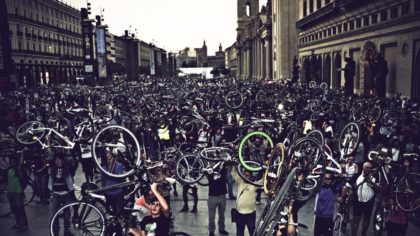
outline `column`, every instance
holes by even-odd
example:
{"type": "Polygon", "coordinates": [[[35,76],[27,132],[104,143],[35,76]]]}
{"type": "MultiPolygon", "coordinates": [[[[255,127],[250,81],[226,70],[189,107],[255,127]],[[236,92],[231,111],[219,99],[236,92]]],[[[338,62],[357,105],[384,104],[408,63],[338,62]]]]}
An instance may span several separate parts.
{"type": "Polygon", "coordinates": [[[261,60],[262,68],[262,80],[266,80],[267,79],[266,76],[267,78],[266,69],[266,53],[265,40],[263,39],[261,40],[262,50],[261,60]]]}
{"type": "Polygon", "coordinates": [[[257,70],[256,76],[257,80],[260,80],[261,78],[260,61],[260,46],[259,39],[258,37],[255,39],[256,43],[256,52],[257,50],[256,58],[256,66],[257,68],[256,72],[257,70]]]}
{"type": "Polygon", "coordinates": [[[270,48],[271,46],[270,39],[268,38],[265,39],[265,43],[266,49],[265,47],[266,53],[266,78],[267,80],[271,80],[272,79],[271,72],[271,57],[270,48]]]}

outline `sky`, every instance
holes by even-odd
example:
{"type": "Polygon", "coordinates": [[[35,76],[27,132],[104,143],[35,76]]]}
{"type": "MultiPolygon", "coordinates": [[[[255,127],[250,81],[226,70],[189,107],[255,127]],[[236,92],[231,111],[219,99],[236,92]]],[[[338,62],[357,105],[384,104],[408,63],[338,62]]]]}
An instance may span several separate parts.
{"type": "MultiPolygon", "coordinates": [[[[104,23],[109,26],[109,31],[116,35],[122,35],[127,28],[131,25],[131,32],[134,33],[136,28],[138,38],[147,42],[153,42],[159,47],[163,48],[169,52],[177,52],[186,47],[197,48],[202,46],[205,39],[209,55],[213,55],[218,49],[220,43],[222,44],[223,50],[232,45],[236,39],[237,15],[237,0],[88,0],[91,2],[92,10],[91,18],[100,13],[100,8],[104,8],[104,23]]],[[[59,0],[79,9],[86,6],[86,0],[59,0]]],[[[260,0],[260,5],[265,5],[266,0],[260,0]]]]}

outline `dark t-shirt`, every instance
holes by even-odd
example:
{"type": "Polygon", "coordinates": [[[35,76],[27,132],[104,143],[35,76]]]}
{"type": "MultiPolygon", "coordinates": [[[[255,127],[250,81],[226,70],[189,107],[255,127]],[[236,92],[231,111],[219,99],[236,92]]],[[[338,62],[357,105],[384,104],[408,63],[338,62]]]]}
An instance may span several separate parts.
{"type": "Polygon", "coordinates": [[[220,177],[215,180],[214,178],[214,174],[208,175],[209,185],[209,196],[216,196],[223,195],[227,193],[227,189],[226,182],[227,184],[226,178],[227,170],[228,169],[224,168],[221,170],[220,177]]]}
{"type": "Polygon", "coordinates": [[[162,214],[158,217],[154,218],[151,216],[145,216],[141,223],[141,230],[146,232],[146,236],[168,236],[169,234],[170,223],[170,219],[164,216],[164,214],[162,214]]]}

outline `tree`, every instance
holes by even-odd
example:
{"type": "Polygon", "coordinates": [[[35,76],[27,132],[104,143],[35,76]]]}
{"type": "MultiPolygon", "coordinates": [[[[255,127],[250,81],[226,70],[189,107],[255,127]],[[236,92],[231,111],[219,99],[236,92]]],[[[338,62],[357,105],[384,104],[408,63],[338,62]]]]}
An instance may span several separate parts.
{"type": "Polygon", "coordinates": [[[300,66],[298,64],[298,60],[296,56],[294,56],[293,63],[293,67],[292,76],[293,74],[292,81],[293,83],[297,82],[299,80],[300,66]]]}

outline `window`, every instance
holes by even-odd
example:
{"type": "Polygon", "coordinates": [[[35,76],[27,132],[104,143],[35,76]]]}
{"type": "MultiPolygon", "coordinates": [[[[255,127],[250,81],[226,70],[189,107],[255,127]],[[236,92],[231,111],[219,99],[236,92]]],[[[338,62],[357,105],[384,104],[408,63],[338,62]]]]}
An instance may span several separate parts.
{"type": "Polygon", "coordinates": [[[21,50],[22,50],[22,42],[20,41],[18,41],[18,49],[21,50]]]}
{"type": "Polygon", "coordinates": [[[323,37],[326,37],[327,35],[327,30],[324,30],[323,33],[323,37]]]}
{"type": "Polygon", "coordinates": [[[392,19],[398,17],[398,6],[395,6],[391,8],[391,12],[390,17],[392,19]]]}
{"type": "Polygon", "coordinates": [[[308,1],[304,0],[303,5],[303,15],[304,17],[307,16],[307,2],[308,1]]]}
{"type": "Polygon", "coordinates": [[[362,25],[362,20],[363,19],[359,18],[357,19],[356,20],[356,28],[360,28],[362,25]]]}
{"type": "Polygon", "coordinates": [[[349,24],[349,30],[354,30],[354,21],[350,21],[349,24]]]}
{"type": "Polygon", "coordinates": [[[20,31],[21,29],[20,24],[17,24],[17,31],[20,31]]]}
{"type": "Polygon", "coordinates": [[[342,25],[341,24],[337,26],[337,30],[339,34],[340,33],[342,32],[342,25]]]}
{"type": "Polygon", "coordinates": [[[314,10],[314,0],[309,0],[309,5],[310,3],[309,7],[309,11],[311,14],[314,10]]]}
{"type": "Polygon", "coordinates": [[[33,47],[33,51],[36,51],[36,44],[34,42],[33,47]]]}
{"type": "Polygon", "coordinates": [[[30,50],[29,43],[30,42],[27,42],[26,47],[27,50],[30,50]]]}
{"type": "Polygon", "coordinates": [[[17,6],[15,9],[15,15],[19,15],[19,12],[17,6]]]}
{"type": "Polygon", "coordinates": [[[331,36],[331,28],[330,28],[326,31],[328,32],[328,36],[331,36]]]}
{"type": "Polygon", "coordinates": [[[368,16],[364,16],[363,19],[363,24],[364,26],[368,26],[369,24],[369,16],[367,15],[368,16]]]}
{"type": "Polygon", "coordinates": [[[415,12],[420,11],[420,0],[415,0],[414,5],[415,3],[414,7],[414,11],[417,11],[415,12]]]}
{"type": "Polygon", "coordinates": [[[321,0],[317,0],[317,9],[320,9],[321,7],[321,0]]]}
{"type": "Polygon", "coordinates": [[[41,44],[37,45],[40,46],[38,48],[39,52],[42,52],[42,48],[41,44]]]}
{"type": "Polygon", "coordinates": [[[381,22],[389,20],[388,19],[388,14],[387,10],[382,10],[380,14],[381,22]]]}
{"type": "Polygon", "coordinates": [[[378,13],[373,13],[372,16],[372,24],[376,24],[378,21],[378,13]]]}
{"type": "Polygon", "coordinates": [[[408,15],[410,12],[410,1],[408,1],[402,4],[402,16],[408,15]]]}
{"type": "Polygon", "coordinates": [[[346,21],[343,25],[343,29],[345,33],[346,32],[348,31],[348,24],[346,21]]]}
{"type": "Polygon", "coordinates": [[[335,27],[332,28],[332,33],[333,35],[337,34],[337,28],[335,27]]]}

